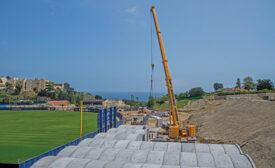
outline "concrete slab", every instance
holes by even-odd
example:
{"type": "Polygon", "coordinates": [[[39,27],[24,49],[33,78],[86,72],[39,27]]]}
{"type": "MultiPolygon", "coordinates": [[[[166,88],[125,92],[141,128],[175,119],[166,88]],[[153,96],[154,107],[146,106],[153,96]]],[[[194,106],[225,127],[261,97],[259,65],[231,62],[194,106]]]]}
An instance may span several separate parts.
{"type": "Polygon", "coordinates": [[[162,165],[161,168],[182,168],[180,166],[176,166],[168,165],[162,165]]]}
{"type": "Polygon", "coordinates": [[[149,151],[140,150],[135,152],[134,152],[132,156],[131,161],[135,163],[145,163],[147,159],[149,151]]]}
{"type": "Polygon", "coordinates": [[[116,161],[120,161],[127,162],[131,161],[132,156],[135,151],[133,150],[121,150],[117,155],[115,159],[116,161]]]}
{"type": "Polygon", "coordinates": [[[147,163],[143,165],[142,168],[161,168],[162,166],[163,165],[151,164],[147,164],[147,163]]]}
{"type": "Polygon", "coordinates": [[[238,145],[230,144],[212,144],[184,143],[152,142],[140,141],[146,133],[146,130],[139,126],[124,126],[118,129],[112,129],[106,133],[99,134],[95,138],[91,139],[89,138],[84,140],[77,146],[71,146],[64,148],[56,157],[46,157],[40,160],[31,167],[33,168],[64,167],[80,167],[111,168],[115,167],[120,168],[120,167],[125,168],[157,167],[164,168],[201,168],[205,167],[210,168],[255,168],[250,157],[243,155],[238,145]]]}
{"type": "Polygon", "coordinates": [[[97,148],[93,150],[91,150],[87,153],[85,157],[86,159],[97,160],[101,157],[100,156],[105,149],[101,148],[97,148]]]}
{"type": "Polygon", "coordinates": [[[125,163],[123,167],[121,168],[141,168],[143,164],[133,163],[125,163]]]}
{"type": "Polygon", "coordinates": [[[67,164],[68,166],[69,164],[74,158],[62,157],[63,158],[59,158],[56,160],[51,164],[50,164],[49,168],[66,168],[67,164]]]}
{"type": "Polygon", "coordinates": [[[104,165],[108,162],[106,161],[98,160],[94,160],[90,162],[89,162],[85,168],[104,168],[104,165]]]}
{"type": "Polygon", "coordinates": [[[195,143],[195,149],[196,153],[210,153],[210,150],[208,144],[195,143]]]}
{"type": "Polygon", "coordinates": [[[89,144],[95,139],[91,138],[88,138],[83,140],[77,145],[80,146],[89,146],[89,144]]]}
{"type": "Polygon", "coordinates": [[[90,143],[89,146],[90,147],[98,147],[98,148],[102,146],[104,142],[104,140],[100,139],[96,139],[90,143]]]}
{"type": "Polygon", "coordinates": [[[121,140],[117,141],[117,142],[114,146],[114,148],[122,149],[126,149],[128,145],[130,142],[129,140],[121,140]]]}
{"type": "Polygon", "coordinates": [[[162,151],[150,151],[147,157],[147,159],[146,163],[157,164],[162,165],[163,163],[164,157],[164,153],[166,152],[162,151]]]}
{"type": "Polygon", "coordinates": [[[195,153],[196,151],[195,147],[195,143],[182,143],[181,146],[181,151],[184,152],[188,152],[195,153]]]}
{"type": "Polygon", "coordinates": [[[128,134],[125,132],[120,132],[122,133],[117,133],[115,137],[114,138],[114,139],[119,140],[125,140],[127,138],[128,134]]]}
{"type": "Polygon", "coordinates": [[[114,140],[116,135],[117,134],[106,134],[105,138],[103,139],[108,140],[106,139],[110,140],[114,140]]]}
{"type": "Polygon", "coordinates": [[[66,168],[77,168],[75,167],[80,168],[85,168],[85,167],[88,163],[89,162],[91,161],[89,159],[85,159],[75,158],[77,159],[72,160],[66,168]]]}
{"type": "Polygon", "coordinates": [[[115,158],[117,154],[120,150],[121,149],[115,149],[111,148],[113,149],[107,149],[103,151],[99,159],[105,161],[113,161],[115,158]]]}
{"type": "Polygon", "coordinates": [[[68,157],[72,155],[74,151],[78,149],[78,146],[69,146],[65,147],[62,151],[59,152],[57,156],[62,157],[68,157]]]}
{"type": "Polygon", "coordinates": [[[104,168],[119,168],[124,167],[122,166],[126,163],[123,161],[113,161],[106,163],[104,166],[104,168]]]}
{"type": "Polygon", "coordinates": [[[80,146],[80,148],[79,146],[77,150],[75,150],[75,151],[71,156],[71,157],[76,158],[85,158],[86,154],[90,151],[88,150],[92,150],[94,148],[90,148],[86,146],[80,146]]]}
{"type": "Polygon", "coordinates": [[[212,154],[208,153],[196,153],[198,162],[198,166],[201,167],[215,167],[215,162],[213,158],[212,154]]]}
{"type": "Polygon", "coordinates": [[[114,134],[119,130],[116,128],[112,128],[108,130],[107,133],[108,134],[114,134]]]}
{"type": "Polygon", "coordinates": [[[127,140],[136,141],[139,139],[139,135],[137,134],[129,134],[126,138],[127,140]]]}
{"type": "Polygon", "coordinates": [[[103,148],[110,148],[114,147],[114,146],[117,142],[117,140],[105,140],[102,146],[100,147],[103,148]]]}
{"type": "Polygon", "coordinates": [[[225,152],[222,144],[210,144],[208,145],[211,153],[214,154],[225,154],[225,152]]]}
{"type": "Polygon", "coordinates": [[[106,133],[99,133],[93,138],[96,139],[103,139],[106,135],[106,133]]]}
{"type": "Polygon", "coordinates": [[[238,146],[234,144],[223,144],[223,146],[225,153],[228,153],[233,154],[231,153],[236,154],[243,154],[239,147],[240,146],[238,146]]]}
{"type": "Polygon", "coordinates": [[[180,152],[165,152],[163,163],[163,165],[172,165],[179,166],[180,164],[180,152]]]}
{"type": "Polygon", "coordinates": [[[215,162],[215,166],[219,168],[234,168],[233,164],[230,157],[229,156],[224,154],[216,153],[217,154],[213,154],[213,157],[215,162]]]}
{"type": "Polygon", "coordinates": [[[253,168],[254,165],[250,162],[246,156],[247,155],[230,155],[230,157],[233,163],[234,167],[235,168],[253,168]]]}
{"type": "Polygon", "coordinates": [[[148,142],[144,141],[141,145],[140,149],[143,150],[151,150],[149,151],[153,150],[155,143],[153,142],[148,142]]]}
{"type": "Polygon", "coordinates": [[[182,152],[181,153],[180,164],[181,166],[185,166],[196,167],[198,165],[197,160],[197,158],[196,153],[182,152]]]}
{"type": "Polygon", "coordinates": [[[174,151],[175,152],[181,152],[181,144],[179,143],[168,143],[168,146],[167,151],[170,152],[174,151]]]}
{"type": "Polygon", "coordinates": [[[167,149],[168,143],[162,142],[159,142],[155,143],[154,147],[154,151],[166,151],[167,149]]]}
{"type": "Polygon", "coordinates": [[[139,150],[141,145],[142,145],[142,141],[131,141],[128,145],[127,149],[138,150],[139,150]]]}
{"type": "Polygon", "coordinates": [[[46,157],[45,157],[41,159],[34,164],[33,163],[32,168],[48,168],[50,164],[52,164],[56,159],[57,161],[58,157],[52,156],[48,156],[46,157]]]}

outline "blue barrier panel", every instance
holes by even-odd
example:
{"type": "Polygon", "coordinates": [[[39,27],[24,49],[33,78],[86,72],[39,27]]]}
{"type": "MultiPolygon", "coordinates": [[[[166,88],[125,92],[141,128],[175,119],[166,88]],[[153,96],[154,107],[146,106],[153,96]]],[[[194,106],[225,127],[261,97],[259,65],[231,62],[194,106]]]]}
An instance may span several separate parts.
{"type": "Polygon", "coordinates": [[[112,129],[113,125],[113,108],[112,107],[108,110],[110,110],[110,126],[112,129]]]}
{"type": "Polygon", "coordinates": [[[104,128],[105,126],[104,132],[107,132],[107,109],[104,109],[104,128]]]}
{"type": "MultiPolygon", "coordinates": [[[[114,115],[113,113],[114,117],[114,127],[117,127],[116,120],[117,115],[116,108],[117,107],[113,107],[113,111],[114,115]]],[[[122,118],[121,119],[122,121],[122,118]]]]}

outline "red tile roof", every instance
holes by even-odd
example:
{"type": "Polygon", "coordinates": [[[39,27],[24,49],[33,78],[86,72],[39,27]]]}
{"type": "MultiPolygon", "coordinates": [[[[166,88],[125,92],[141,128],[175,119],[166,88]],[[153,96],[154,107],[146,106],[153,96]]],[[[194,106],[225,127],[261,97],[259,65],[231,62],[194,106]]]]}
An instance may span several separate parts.
{"type": "Polygon", "coordinates": [[[48,103],[52,104],[54,106],[70,106],[70,103],[67,101],[48,101],[48,103]]]}

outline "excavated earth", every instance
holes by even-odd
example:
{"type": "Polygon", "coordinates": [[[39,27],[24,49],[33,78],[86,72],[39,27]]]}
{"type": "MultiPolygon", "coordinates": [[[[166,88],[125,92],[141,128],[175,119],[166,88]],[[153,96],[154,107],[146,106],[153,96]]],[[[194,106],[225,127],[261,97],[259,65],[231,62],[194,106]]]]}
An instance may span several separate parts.
{"type": "Polygon", "coordinates": [[[183,109],[180,110],[191,115],[184,123],[195,124],[197,127],[197,136],[199,141],[203,143],[235,143],[240,145],[243,151],[251,156],[257,168],[275,168],[275,101],[269,101],[256,99],[252,100],[202,100],[194,101],[189,104],[183,109]]]}

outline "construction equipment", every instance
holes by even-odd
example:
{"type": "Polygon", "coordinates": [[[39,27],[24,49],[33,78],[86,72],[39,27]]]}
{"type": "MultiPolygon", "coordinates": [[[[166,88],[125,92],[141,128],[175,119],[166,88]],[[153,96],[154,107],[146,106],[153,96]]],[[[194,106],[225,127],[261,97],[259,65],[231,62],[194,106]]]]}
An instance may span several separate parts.
{"type": "Polygon", "coordinates": [[[163,43],[161,34],[157,18],[155,10],[155,7],[153,7],[152,6],[151,11],[153,15],[155,25],[161,53],[163,65],[165,73],[166,85],[167,85],[169,101],[170,106],[169,119],[170,123],[169,130],[169,136],[170,138],[187,137],[194,137],[195,135],[195,127],[194,125],[190,126],[187,126],[187,128],[182,128],[180,124],[175,96],[172,83],[172,78],[171,78],[168,66],[168,61],[167,61],[163,43]]]}
{"type": "Polygon", "coordinates": [[[131,122],[131,125],[139,125],[138,120],[138,118],[136,117],[134,117],[131,122]]]}
{"type": "Polygon", "coordinates": [[[146,108],[148,107],[139,107],[138,110],[139,113],[148,113],[150,111],[146,108]]]}

